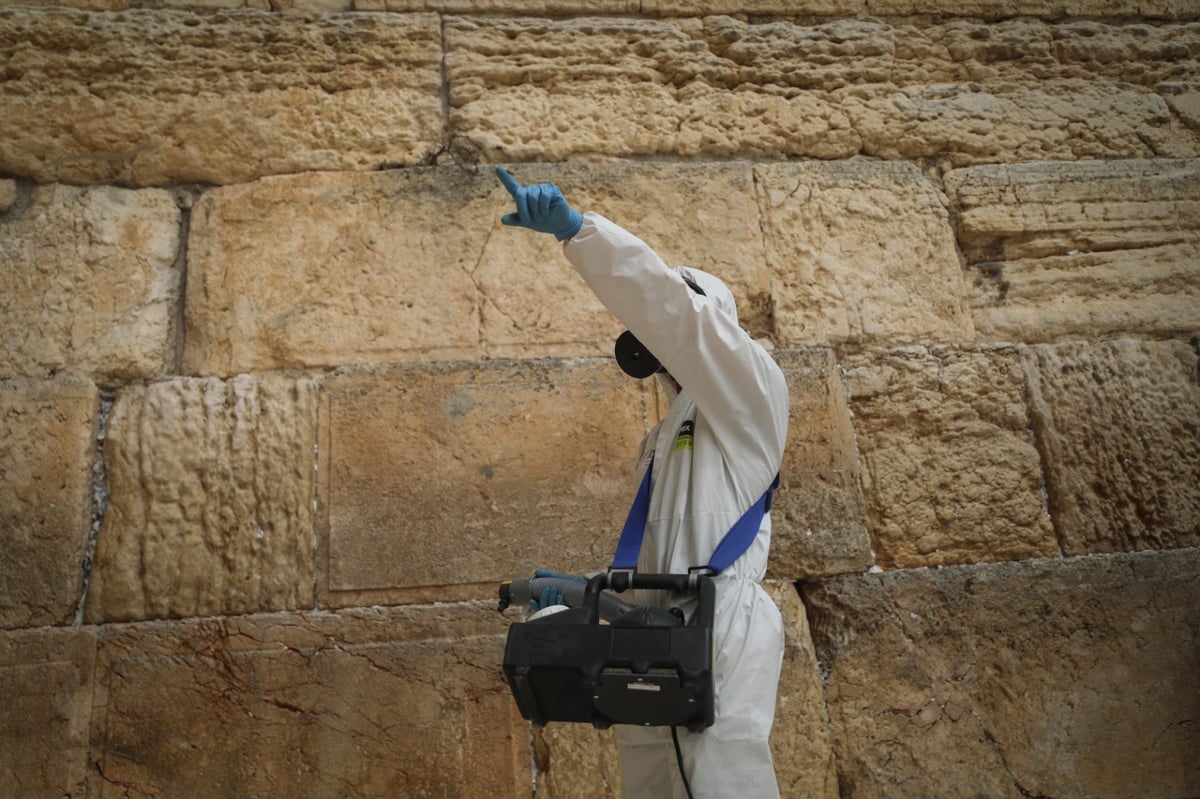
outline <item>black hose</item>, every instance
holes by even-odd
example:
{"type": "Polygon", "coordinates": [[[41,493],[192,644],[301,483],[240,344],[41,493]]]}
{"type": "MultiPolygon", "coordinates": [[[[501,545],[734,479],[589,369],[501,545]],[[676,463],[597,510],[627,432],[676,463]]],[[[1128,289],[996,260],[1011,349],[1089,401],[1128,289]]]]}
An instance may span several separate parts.
{"type": "Polygon", "coordinates": [[[685,789],[688,799],[694,799],[686,773],[684,766],[681,749],[678,736],[678,731],[676,726],[672,726],[671,730],[679,773],[685,789]]]}

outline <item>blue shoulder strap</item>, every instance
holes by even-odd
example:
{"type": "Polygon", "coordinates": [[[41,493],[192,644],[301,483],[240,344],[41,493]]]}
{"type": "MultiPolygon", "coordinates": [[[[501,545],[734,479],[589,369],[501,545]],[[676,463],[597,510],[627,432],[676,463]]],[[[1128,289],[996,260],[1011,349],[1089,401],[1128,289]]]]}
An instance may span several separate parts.
{"type": "MultiPolygon", "coordinates": [[[[739,519],[722,539],[707,564],[714,574],[719,573],[729,566],[749,548],[760,529],[763,517],[770,510],[774,491],[778,488],[781,477],[777,474],[768,490],[739,519]]],[[[651,475],[654,464],[652,455],[621,533],[611,569],[635,569],[645,532],[649,506],[651,475]]]]}
{"type": "Polygon", "coordinates": [[[632,569],[636,568],[647,521],[650,495],[651,474],[653,466],[653,453],[622,530],[612,564],[612,569],[632,569]]]}
{"type": "Polygon", "coordinates": [[[780,478],[778,472],[769,488],[738,520],[720,542],[709,561],[708,566],[715,573],[720,573],[747,551],[758,533],[764,516],[770,510],[774,492],[779,484],[780,478]]]}

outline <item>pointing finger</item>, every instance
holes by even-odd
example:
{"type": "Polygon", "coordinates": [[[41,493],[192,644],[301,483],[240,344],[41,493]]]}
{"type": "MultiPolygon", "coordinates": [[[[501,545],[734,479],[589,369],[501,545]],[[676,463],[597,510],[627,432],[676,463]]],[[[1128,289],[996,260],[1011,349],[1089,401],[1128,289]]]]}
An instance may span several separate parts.
{"type": "Polygon", "coordinates": [[[497,175],[504,186],[513,197],[517,197],[518,193],[521,189],[519,182],[509,174],[505,168],[501,166],[496,166],[495,170],[497,175]]]}

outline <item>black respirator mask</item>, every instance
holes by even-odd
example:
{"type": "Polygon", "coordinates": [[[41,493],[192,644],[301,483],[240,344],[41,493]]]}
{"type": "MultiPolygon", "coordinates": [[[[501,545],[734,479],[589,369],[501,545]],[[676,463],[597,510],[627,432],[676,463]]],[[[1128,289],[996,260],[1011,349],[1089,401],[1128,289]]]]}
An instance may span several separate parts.
{"type": "MultiPolygon", "coordinates": [[[[614,350],[615,359],[622,370],[628,375],[637,379],[643,379],[658,373],[666,371],[656,357],[638,341],[631,331],[626,330],[616,340],[614,350]]],[[[681,273],[684,281],[691,290],[702,296],[706,296],[706,292],[690,277],[681,273]]]]}

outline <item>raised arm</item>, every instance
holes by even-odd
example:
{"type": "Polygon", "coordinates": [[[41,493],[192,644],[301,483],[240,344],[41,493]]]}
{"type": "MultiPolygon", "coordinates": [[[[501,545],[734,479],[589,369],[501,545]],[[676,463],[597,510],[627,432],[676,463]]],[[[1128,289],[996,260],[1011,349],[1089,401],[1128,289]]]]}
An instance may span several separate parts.
{"type": "Polygon", "coordinates": [[[770,355],[741,328],[733,315],[718,308],[718,297],[699,295],[688,287],[679,271],[668,267],[646,243],[601,215],[587,212],[579,231],[566,244],[563,251],[601,301],[663,365],[704,414],[727,458],[744,470],[758,464],[758,486],[747,488],[760,493],[779,470],[788,422],[788,390],[783,374],[770,355]]]}
{"type": "Polygon", "coordinates": [[[788,398],[785,378],[772,357],[739,326],[735,316],[718,308],[718,297],[703,296],[689,288],[678,270],[668,267],[645,242],[597,213],[582,214],[572,209],[557,187],[547,183],[524,188],[499,166],[496,171],[517,205],[517,213],[504,216],[503,223],[551,233],[564,242],[564,253],[608,310],[613,313],[662,364],[703,413],[727,459],[754,474],[752,484],[745,486],[750,502],[763,492],[779,468],[787,428],[788,398]]]}

